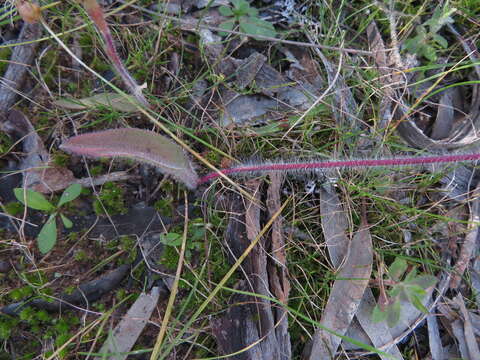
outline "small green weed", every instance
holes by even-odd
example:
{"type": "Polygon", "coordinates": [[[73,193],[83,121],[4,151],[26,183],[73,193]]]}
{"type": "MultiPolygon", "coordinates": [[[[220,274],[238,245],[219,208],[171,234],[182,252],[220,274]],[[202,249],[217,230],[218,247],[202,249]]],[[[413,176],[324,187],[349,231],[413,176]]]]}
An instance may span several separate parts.
{"type": "Polygon", "coordinates": [[[416,31],[417,35],[414,37],[405,41],[404,46],[404,50],[424,57],[432,62],[437,61],[437,51],[438,47],[444,49],[448,47],[448,43],[445,38],[438,34],[439,31],[443,26],[455,22],[450,16],[457,10],[454,8],[450,8],[448,1],[443,7],[439,6],[436,8],[431,18],[424,23],[416,27],[416,31]]]}
{"type": "MultiPolygon", "coordinates": [[[[275,37],[277,33],[273,25],[265,20],[258,18],[258,9],[250,7],[250,4],[245,0],[229,0],[234,7],[220,6],[219,9],[220,14],[231,18],[220,24],[219,27],[226,30],[231,31],[238,25],[240,31],[253,36],[258,35],[270,37],[275,37]]],[[[229,34],[225,32],[221,32],[220,35],[225,36],[229,34]]]]}
{"type": "Polygon", "coordinates": [[[44,211],[50,214],[49,218],[40,231],[37,238],[39,250],[44,254],[48,253],[54,246],[57,240],[57,231],[56,218],[59,214],[65,228],[70,228],[74,225],[66,216],[59,212],[59,209],[65,204],[74,200],[80,195],[82,188],[80,184],[71,184],[62,194],[56,206],[50,203],[42,194],[28,189],[20,188],[13,189],[16,199],[26,206],[36,210],[44,211]]]}
{"type": "MultiPolygon", "coordinates": [[[[186,245],[187,247],[185,252],[185,256],[188,260],[191,256],[193,251],[200,250],[204,245],[203,241],[204,233],[204,229],[200,228],[194,228],[191,234],[189,230],[189,240],[186,245]]],[[[160,242],[168,246],[175,247],[180,247],[182,243],[182,235],[178,233],[171,232],[160,235],[160,242]]]]}
{"type": "Polygon", "coordinates": [[[127,208],[125,206],[124,191],[121,187],[116,184],[112,182],[108,182],[104,184],[104,185],[101,191],[100,190],[99,198],[94,201],[93,206],[94,210],[97,215],[104,215],[107,213],[110,215],[123,214],[127,212],[127,208]]]}
{"type": "Polygon", "coordinates": [[[395,326],[399,321],[401,313],[401,301],[408,301],[418,309],[424,313],[429,313],[421,301],[427,293],[426,289],[436,285],[437,279],[434,275],[418,274],[416,267],[407,273],[403,281],[401,280],[407,271],[408,265],[405,259],[397,258],[390,266],[388,270],[388,276],[391,281],[390,289],[388,291],[388,295],[382,288],[379,300],[372,313],[372,322],[381,322],[386,320],[389,327],[395,326]]]}
{"type": "Polygon", "coordinates": [[[6,154],[11,148],[12,147],[14,142],[13,142],[11,138],[9,138],[4,132],[0,133],[0,155],[6,154]]]}

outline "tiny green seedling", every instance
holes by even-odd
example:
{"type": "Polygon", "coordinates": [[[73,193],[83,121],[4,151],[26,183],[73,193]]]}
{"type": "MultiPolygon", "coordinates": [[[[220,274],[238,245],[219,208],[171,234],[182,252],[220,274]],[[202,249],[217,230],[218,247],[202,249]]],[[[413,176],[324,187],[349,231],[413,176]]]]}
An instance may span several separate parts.
{"type": "Polygon", "coordinates": [[[437,283],[437,279],[434,275],[418,274],[416,267],[407,273],[403,281],[401,280],[404,276],[407,270],[408,266],[407,262],[403,259],[397,258],[390,266],[388,270],[388,275],[391,281],[390,289],[388,291],[388,295],[382,288],[380,298],[372,313],[372,321],[376,323],[381,322],[386,320],[389,327],[395,326],[399,322],[401,311],[401,301],[405,301],[409,302],[419,310],[424,313],[429,313],[421,301],[427,293],[427,289],[433,286],[437,283]]]}
{"type": "Polygon", "coordinates": [[[32,190],[21,188],[15,188],[14,192],[16,199],[28,207],[37,210],[44,211],[50,214],[49,218],[40,231],[37,238],[38,246],[42,254],[48,253],[54,246],[57,240],[57,232],[56,217],[59,215],[66,229],[71,228],[73,225],[72,221],[58,211],[63,205],[74,200],[80,195],[82,188],[80,184],[72,184],[66,189],[65,189],[56,206],[50,203],[42,194],[32,190]]]}
{"type": "Polygon", "coordinates": [[[423,57],[433,62],[437,61],[437,56],[436,52],[438,47],[445,49],[448,47],[448,43],[445,38],[438,34],[439,31],[444,25],[453,23],[455,21],[450,17],[457,9],[449,7],[448,2],[443,7],[440,5],[435,9],[434,13],[430,19],[424,23],[416,27],[416,31],[417,35],[412,38],[405,41],[404,46],[405,50],[423,57]]]}
{"type": "MultiPolygon", "coordinates": [[[[277,33],[273,25],[265,20],[258,18],[258,9],[250,7],[250,4],[245,0],[229,0],[234,7],[220,6],[219,9],[220,14],[230,18],[218,26],[225,30],[232,31],[238,24],[239,30],[251,36],[259,35],[269,37],[275,37],[277,33]]],[[[222,31],[219,35],[226,36],[228,33],[222,31]]]]}

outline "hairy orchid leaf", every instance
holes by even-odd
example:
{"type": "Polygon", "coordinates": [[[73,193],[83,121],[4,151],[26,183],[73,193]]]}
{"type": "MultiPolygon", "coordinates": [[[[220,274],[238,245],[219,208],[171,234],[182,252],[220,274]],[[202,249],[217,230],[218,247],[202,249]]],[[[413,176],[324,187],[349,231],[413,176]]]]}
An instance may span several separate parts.
{"type": "Polygon", "coordinates": [[[148,163],[157,167],[165,173],[170,175],[179,181],[185,184],[188,188],[193,189],[197,186],[198,178],[188,158],[181,147],[163,136],[150,131],[131,128],[122,128],[92,133],[83,134],[69,139],[60,146],[62,150],[80,155],[97,158],[102,157],[120,157],[127,158],[148,163]]]}

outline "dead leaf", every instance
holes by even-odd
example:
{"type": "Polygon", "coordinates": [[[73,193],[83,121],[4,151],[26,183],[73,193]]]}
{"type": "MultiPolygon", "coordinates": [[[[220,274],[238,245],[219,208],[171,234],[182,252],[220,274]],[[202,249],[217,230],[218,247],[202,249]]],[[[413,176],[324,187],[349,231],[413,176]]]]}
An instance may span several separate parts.
{"type": "MultiPolygon", "coordinates": [[[[371,237],[367,227],[364,223],[351,241],[347,257],[343,266],[338,273],[332,289],[326,306],[321,319],[321,324],[330,329],[344,336],[351,322],[357,311],[368,283],[371,275],[373,258],[371,237]]],[[[315,333],[313,339],[311,352],[307,358],[311,360],[316,359],[328,359],[333,358],[340,344],[341,339],[319,328],[315,333]]]]}
{"type": "Polygon", "coordinates": [[[454,267],[454,272],[449,286],[453,289],[458,288],[462,279],[462,277],[473,255],[475,250],[480,229],[479,228],[478,224],[480,220],[480,200],[479,196],[480,192],[480,184],[474,191],[471,198],[472,198],[469,223],[469,231],[465,238],[461,248],[460,253],[454,267]]]}
{"type": "Polygon", "coordinates": [[[0,128],[11,135],[20,138],[22,142],[22,149],[25,154],[21,161],[19,166],[23,174],[24,181],[22,186],[37,191],[44,193],[54,192],[63,189],[77,181],[72,172],[68,169],[50,165],[50,156],[44,145],[42,140],[29,120],[22,112],[15,110],[11,110],[8,114],[7,119],[2,123],[0,128]]]}
{"type": "Polygon", "coordinates": [[[454,87],[445,90],[441,95],[440,101],[438,105],[438,109],[436,118],[433,124],[432,131],[430,137],[436,140],[447,138],[450,134],[453,126],[454,116],[454,109],[453,100],[455,92],[458,92],[458,88],[454,87]]]}
{"type": "Polygon", "coordinates": [[[348,224],[345,212],[339,198],[331,184],[326,184],[319,187],[320,195],[320,212],[322,229],[329,254],[331,262],[335,268],[339,267],[347,254],[349,243],[346,233],[348,232],[348,224]]]}
{"type": "Polygon", "coordinates": [[[127,353],[131,351],[137,340],[150,318],[152,313],[156,306],[159,298],[160,292],[158,287],[153,287],[150,294],[142,293],[130,308],[125,316],[121,320],[107,339],[101,348],[99,353],[111,360],[122,360],[127,358],[127,353]]]}
{"type": "Polygon", "coordinates": [[[463,299],[463,296],[459,293],[454,300],[459,306],[461,311],[464,323],[464,328],[465,340],[467,348],[469,355],[469,359],[480,359],[480,351],[477,340],[476,340],[472,323],[468,310],[466,308],[465,303],[463,299]]]}
{"type": "Polygon", "coordinates": [[[430,352],[433,360],[442,360],[446,358],[444,350],[442,345],[440,333],[437,319],[435,315],[428,315],[427,318],[428,331],[429,343],[430,352]]]}
{"type": "MultiPolygon", "coordinates": [[[[227,354],[243,350],[241,359],[268,360],[272,359],[287,360],[291,359],[291,349],[287,314],[282,308],[271,303],[267,298],[235,294],[232,298],[233,303],[225,315],[212,321],[212,326],[217,342],[222,354],[227,354]]],[[[270,244],[268,237],[264,236],[245,259],[242,266],[242,271],[248,278],[237,283],[234,287],[268,297],[272,297],[272,292],[281,302],[286,302],[289,290],[289,286],[286,272],[282,272],[285,268],[279,263],[284,256],[280,254],[283,250],[282,239],[276,238],[276,245],[270,244]],[[268,250],[275,246],[277,250],[274,255],[269,255],[268,250]],[[278,256],[278,262],[270,259],[278,256]]],[[[261,227],[261,209],[259,205],[262,194],[261,190],[262,180],[254,179],[246,182],[247,186],[255,201],[243,200],[237,195],[232,195],[228,208],[230,216],[225,237],[226,243],[232,257],[231,261],[235,260],[259,234],[261,227]]],[[[272,181],[273,185],[267,196],[269,204],[270,211],[275,207],[276,200],[281,182],[279,178],[272,181]]],[[[273,228],[281,231],[281,221],[273,228]]],[[[278,233],[272,236],[284,236],[278,233]]]]}
{"type": "Polygon", "coordinates": [[[139,110],[135,104],[137,101],[133,96],[127,95],[123,95],[115,93],[101,93],[81,99],[77,99],[67,98],[55,100],[53,103],[57,106],[71,110],[85,110],[91,108],[96,108],[100,106],[106,107],[110,107],[116,110],[124,112],[135,112],[139,110]]]}
{"type": "Polygon", "coordinates": [[[462,325],[462,322],[459,318],[451,323],[453,333],[456,339],[457,345],[458,343],[458,348],[462,359],[469,360],[475,360],[477,359],[470,358],[468,349],[465,337],[464,329],[462,325]]]}

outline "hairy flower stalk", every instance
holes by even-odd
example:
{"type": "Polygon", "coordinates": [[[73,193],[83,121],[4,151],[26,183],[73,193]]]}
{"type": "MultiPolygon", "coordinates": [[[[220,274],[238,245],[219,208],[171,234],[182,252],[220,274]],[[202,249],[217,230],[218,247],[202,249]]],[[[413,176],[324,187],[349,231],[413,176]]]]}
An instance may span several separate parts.
{"type": "MultiPolygon", "coordinates": [[[[252,174],[262,174],[273,171],[294,172],[301,172],[331,169],[352,168],[389,167],[400,166],[448,163],[453,163],[469,161],[480,161],[480,153],[466,153],[464,154],[454,154],[438,155],[415,157],[403,157],[380,159],[339,160],[316,161],[306,162],[299,161],[295,162],[260,163],[243,165],[221,170],[224,175],[238,175],[243,173],[252,174]]],[[[198,185],[208,182],[222,175],[214,172],[203,177],[198,180],[198,185]]]]}
{"type": "Polygon", "coordinates": [[[89,16],[95,24],[103,38],[105,43],[105,50],[108,57],[116,70],[130,91],[140,103],[149,108],[149,104],[142,92],[142,87],[138,85],[125,67],[116,50],[111,32],[105,19],[103,10],[96,0],[84,0],[84,6],[89,16]]]}

